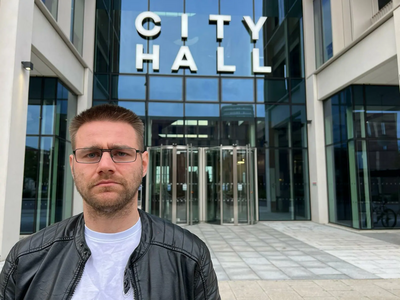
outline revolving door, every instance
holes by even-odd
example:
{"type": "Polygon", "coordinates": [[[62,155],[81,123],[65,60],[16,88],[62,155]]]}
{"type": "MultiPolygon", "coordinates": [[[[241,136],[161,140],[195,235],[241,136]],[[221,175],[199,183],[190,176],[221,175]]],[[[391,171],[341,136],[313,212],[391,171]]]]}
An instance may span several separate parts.
{"type": "Polygon", "coordinates": [[[198,148],[189,146],[170,146],[148,147],[149,162],[146,186],[145,207],[146,211],[175,223],[182,224],[192,224],[202,221],[217,224],[254,224],[258,217],[257,185],[255,184],[256,172],[256,149],[248,146],[244,147],[236,146],[222,146],[210,148],[198,148]]]}

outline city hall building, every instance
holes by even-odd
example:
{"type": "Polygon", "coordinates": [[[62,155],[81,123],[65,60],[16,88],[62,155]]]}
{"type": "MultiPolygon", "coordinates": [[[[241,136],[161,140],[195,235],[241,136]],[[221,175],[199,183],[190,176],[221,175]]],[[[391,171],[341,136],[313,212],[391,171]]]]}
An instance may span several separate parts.
{"type": "Polygon", "coordinates": [[[150,158],[148,173],[139,190],[139,203],[144,210],[179,224],[212,223],[222,225],[250,225],[260,221],[284,221],[309,220],[320,223],[331,223],[357,229],[400,228],[400,196],[400,95],[399,90],[400,0],[134,0],[0,0],[0,260],[4,260],[12,245],[20,238],[82,211],[82,199],[74,188],[69,166],[69,156],[72,152],[68,126],[74,115],[92,106],[109,103],[132,109],[145,123],[145,146],[150,158]]]}

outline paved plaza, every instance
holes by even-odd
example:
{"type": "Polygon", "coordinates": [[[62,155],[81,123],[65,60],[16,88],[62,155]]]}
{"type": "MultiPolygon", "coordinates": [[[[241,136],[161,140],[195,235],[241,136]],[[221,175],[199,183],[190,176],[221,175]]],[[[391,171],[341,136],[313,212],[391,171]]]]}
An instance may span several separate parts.
{"type": "Polygon", "coordinates": [[[311,222],[295,221],[297,222],[262,222],[249,226],[226,226],[206,224],[183,226],[199,236],[209,246],[218,278],[222,300],[295,299],[400,299],[400,231],[359,231],[331,225],[322,225],[311,222]]]}
{"type": "Polygon", "coordinates": [[[295,222],[263,222],[250,226],[223,226],[204,224],[185,227],[203,239],[209,246],[218,278],[222,299],[333,299],[400,299],[400,231],[359,231],[328,225],[322,225],[311,222],[295,222]]]}

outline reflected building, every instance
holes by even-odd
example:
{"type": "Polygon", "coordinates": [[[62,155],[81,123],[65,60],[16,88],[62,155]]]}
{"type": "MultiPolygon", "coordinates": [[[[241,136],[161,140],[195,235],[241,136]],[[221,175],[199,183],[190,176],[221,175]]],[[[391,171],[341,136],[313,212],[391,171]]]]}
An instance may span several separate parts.
{"type": "Polygon", "coordinates": [[[0,168],[8,175],[0,183],[2,234],[0,238],[0,260],[21,235],[30,234],[82,210],[81,196],[74,190],[69,168],[69,156],[72,151],[67,129],[70,121],[76,114],[91,106],[110,103],[128,108],[138,114],[145,124],[145,146],[150,155],[150,169],[140,191],[142,208],[177,223],[253,224],[258,221],[287,220],[310,220],[321,223],[332,223],[359,229],[399,228],[398,213],[400,209],[399,156],[400,150],[399,91],[396,25],[399,17],[397,0],[369,0],[367,7],[359,1],[302,0],[171,0],[120,0],[74,1],[44,0],[25,5],[23,13],[11,4],[18,0],[3,0],[0,4],[0,38],[9,47],[0,47],[1,57],[5,58],[0,82],[1,126],[0,168]],[[33,70],[23,69],[27,61],[33,63],[33,70]]]}

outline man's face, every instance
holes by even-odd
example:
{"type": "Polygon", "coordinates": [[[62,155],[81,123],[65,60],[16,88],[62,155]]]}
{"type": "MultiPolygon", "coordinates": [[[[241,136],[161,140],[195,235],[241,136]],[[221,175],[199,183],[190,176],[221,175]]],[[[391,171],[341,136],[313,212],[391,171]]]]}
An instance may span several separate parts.
{"type": "MultiPolygon", "coordinates": [[[[137,157],[135,162],[125,163],[116,163],[112,160],[109,152],[104,152],[99,163],[91,164],[87,164],[77,163],[73,155],[70,156],[70,165],[71,169],[77,189],[85,201],[84,204],[89,206],[100,215],[104,215],[111,216],[127,207],[133,201],[137,201],[137,192],[143,177],[147,173],[148,155],[147,151],[143,154],[137,153],[137,157]]],[[[76,149],[81,148],[93,148],[108,149],[125,147],[143,150],[138,148],[137,137],[135,130],[129,124],[122,122],[100,121],[94,121],[82,125],[76,133],[75,142],[76,149]]]]}

